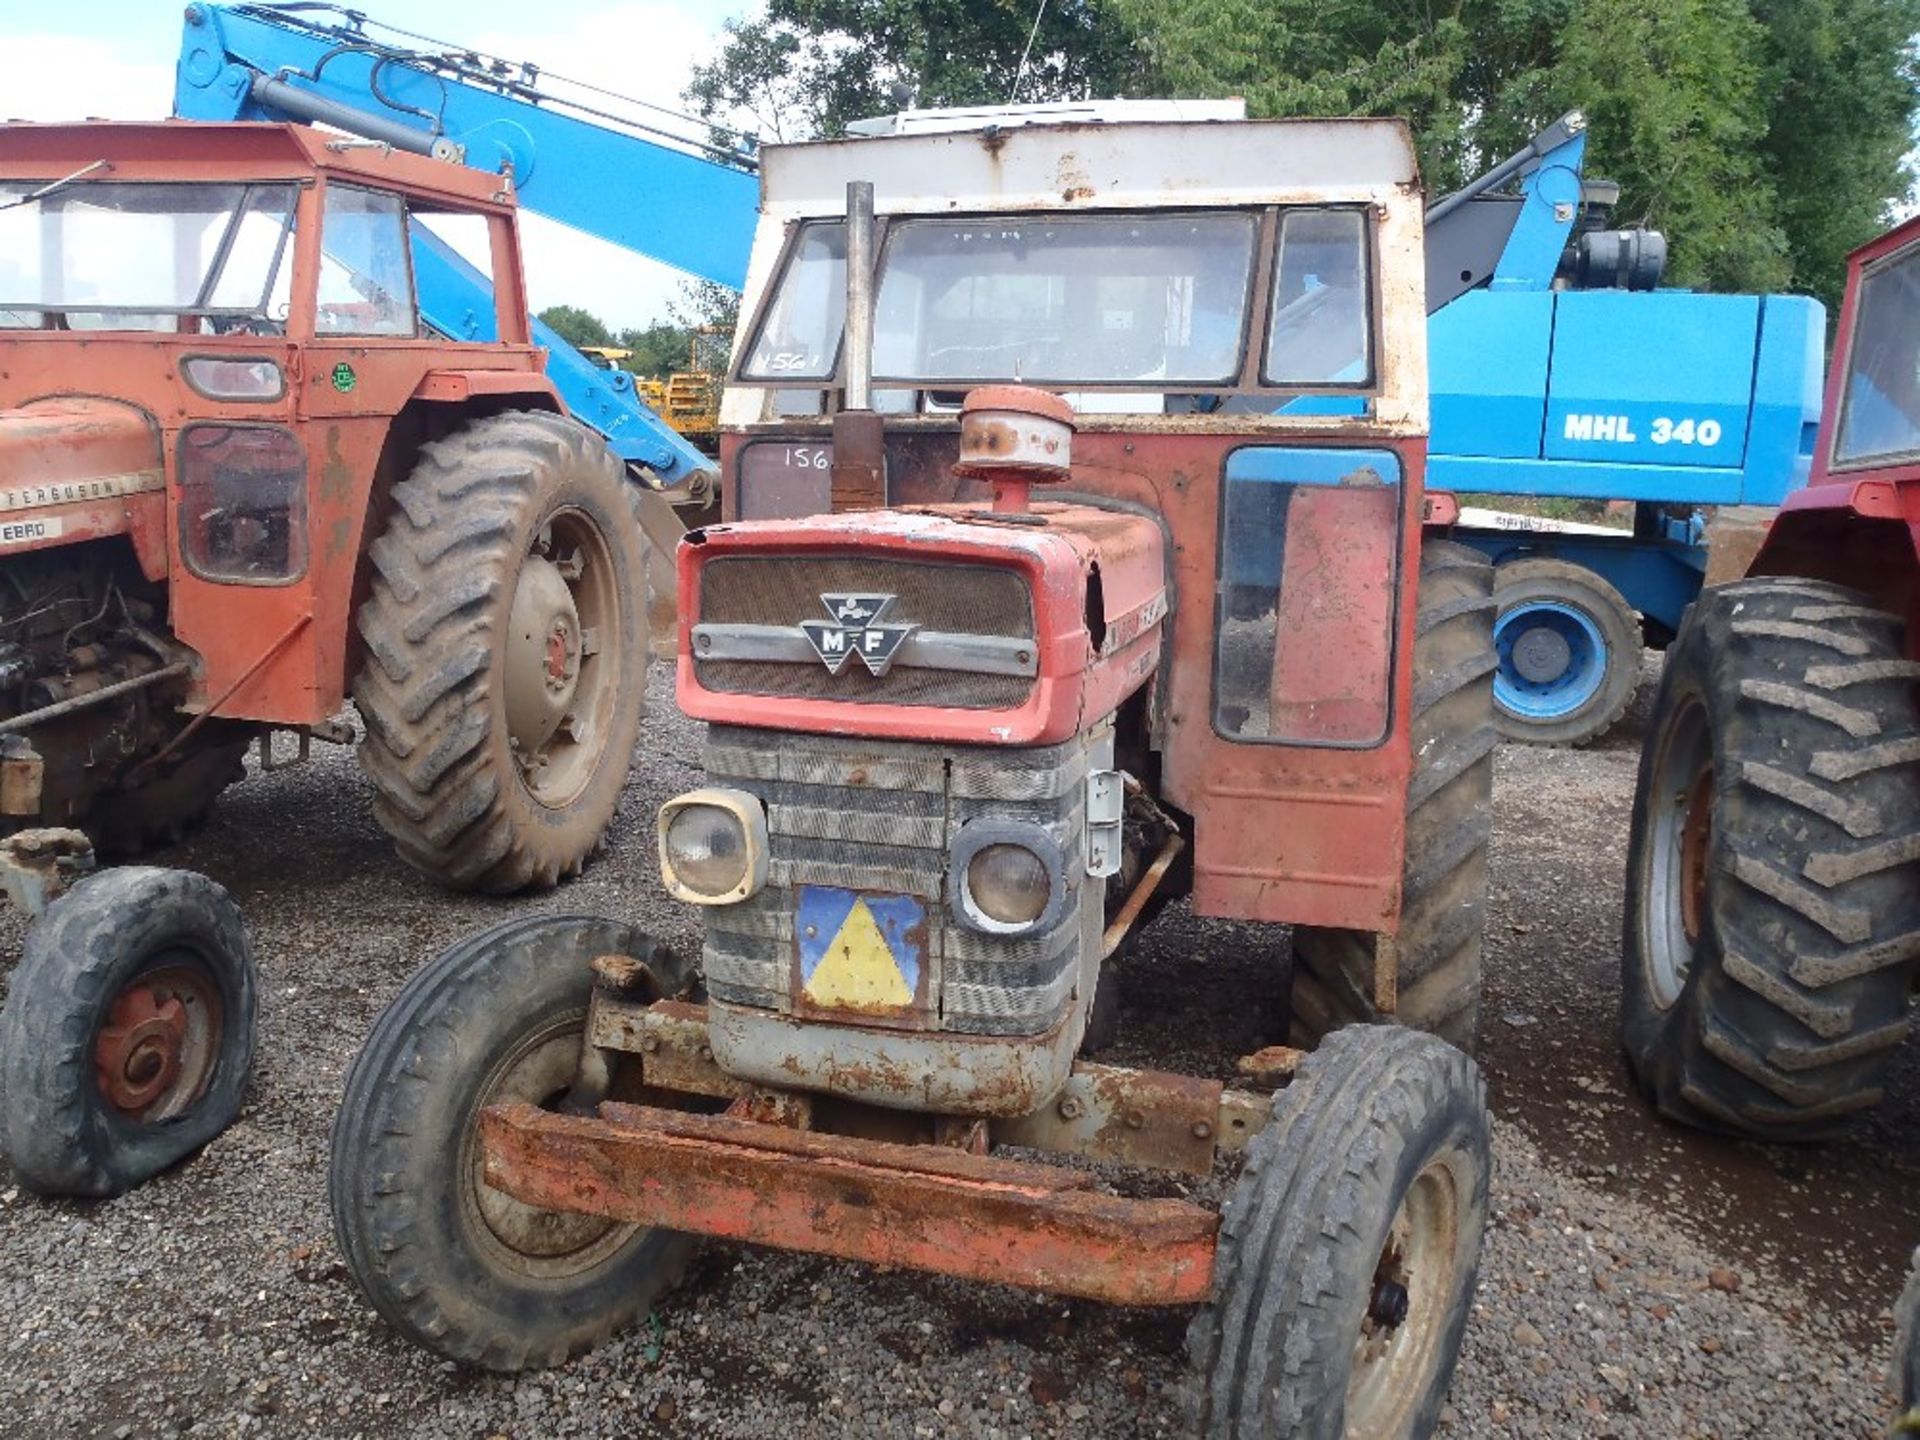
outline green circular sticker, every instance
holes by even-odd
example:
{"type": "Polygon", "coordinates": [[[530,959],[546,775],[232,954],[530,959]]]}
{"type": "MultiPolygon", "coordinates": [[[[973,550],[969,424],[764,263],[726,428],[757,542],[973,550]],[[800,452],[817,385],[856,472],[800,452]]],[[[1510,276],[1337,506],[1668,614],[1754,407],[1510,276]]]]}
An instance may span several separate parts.
{"type": "Polygon", "coordinates": [[[346,362],[342,361],[336,364],[332,371],[331,377],[334,388],[342,394],[353,390],[357,381],[355,370],[346,362]]]}

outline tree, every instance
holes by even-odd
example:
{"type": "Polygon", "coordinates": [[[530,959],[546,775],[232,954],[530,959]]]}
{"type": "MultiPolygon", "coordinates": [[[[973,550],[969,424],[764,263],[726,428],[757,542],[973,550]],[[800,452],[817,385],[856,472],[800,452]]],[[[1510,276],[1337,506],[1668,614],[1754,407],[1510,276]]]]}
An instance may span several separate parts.
{"type": "Polygon", "coordinates": [[[564,304],[549,307],[538,314],[538,318],[574,347],[612,347],[615,343],[614,337],[606,325],[595,315],[579,307],[564,304]]]}
{"type": "MultiPolygon", "coordinates": [[[[1621,182],[1620,223],[1649,222],[1669,234],[1675,280],[1716,289],[1800,289],[1837,303],[1846,252],[1885,226],[1914,179],[1909,158],[1920,101],[1920,0],[1456,0],[1445,8],[1414,0],[1063,0],[1043,8],[1021,100],[1092,95],[1244,96],[1254,116],[1397,114],[1413,123],[1428,188],[1446,192],[1510,153],[1565,110],[1583,108],[1591,121],[1587,173],[1621,182]]],[[[697,73],[688,96],[712,119],[752,113],[775,138],[837,134],[851,118],[895,108],[890,86],[911,86],[924,106],[1005,101],[1036,13],[1025,0],[771,0],[762,19],[732,23],[720,57],[697,73]]]]}
{"type": "Polygon", "coordinates": [[[1036,11],[1036,0],[769,0],[764,16],[727,22],[725,43],[715,61],[696,69],[686,96],[706,118],[750,117],[771,140],[840,135],[849,121],[902,108],[892,89],[904,85],[919,106],[1005,103],[1016,94],[1020,101],[1141,93],[1149,74],[1132,31],[1098,0],[1053,0],[1036,11]]]}
{"type": "Polygon", "coordinates": [[[643,329],[629,329],[622,331],[618,339],[619,346],[632,352],[622,365],[637,375],[659,378],[686,367],[688,358],[688,333],[685,327],[669,321],[657,320],[643,329]]]}

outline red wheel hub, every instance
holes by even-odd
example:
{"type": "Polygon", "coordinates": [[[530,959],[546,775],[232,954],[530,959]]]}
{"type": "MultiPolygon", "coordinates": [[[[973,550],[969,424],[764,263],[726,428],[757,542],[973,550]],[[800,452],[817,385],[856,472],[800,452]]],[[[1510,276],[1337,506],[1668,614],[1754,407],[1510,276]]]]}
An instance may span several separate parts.
{"type": "Polygon", "coordinates": [[[148,985],[135,985],[121,992],[114,1001],[95,1047],[95,1069],[100,1091],[117,1110],[136,1115],[150,1107],[179,1076],[189,1021],[180,998],[169,996],[163,999],[148,985]]]}
{"type": "Polygon", "coordinates": [[[1684,803],[1686,808],[1682,824],[1680,894],[1683,934],[1690,945],[1698,945],[1707,902],[1707,882],[1711,844],[1713,769],[1704,765],[1690,787],[1684,803]]]}

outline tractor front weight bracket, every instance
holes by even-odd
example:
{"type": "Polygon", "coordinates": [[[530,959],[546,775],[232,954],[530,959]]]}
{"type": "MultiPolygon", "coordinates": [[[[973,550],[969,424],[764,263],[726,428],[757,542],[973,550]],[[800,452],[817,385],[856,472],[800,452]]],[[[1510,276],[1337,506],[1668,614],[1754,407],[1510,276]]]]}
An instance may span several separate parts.
{"type": "Polygon", "coordinates": [[[589,1017],[588,1045],[638,1058],[640,1096],[659,1105],[607,1100],[586,1113],[558,1114],[525,1105],[498,1105],[482,1112],[480,1130],[486,1184],[538,1209],[596,1215],[680,1231],[1129,1305],[1180,1305],[1205,1300],[1210,1290],[1218,1214],[1183,1200],[1129,1198],[1101,1192],[1089,1170],[987,1154],[1000,1144],[1165,1171],[1206,1175],[1220,1155],[1241,1150],[1267,1119],[1271,1097],[1190,1077],[1081,1062],[1046,1107],[1013,1121],[909,1114],[750,1085],[722,1073],[706,1043],[706,1007],[676,999],[639,1004],[597,986],[589,1017]],[[725,1113],[695,1113],[680,1107],[690,1097],[725,1113]]]}

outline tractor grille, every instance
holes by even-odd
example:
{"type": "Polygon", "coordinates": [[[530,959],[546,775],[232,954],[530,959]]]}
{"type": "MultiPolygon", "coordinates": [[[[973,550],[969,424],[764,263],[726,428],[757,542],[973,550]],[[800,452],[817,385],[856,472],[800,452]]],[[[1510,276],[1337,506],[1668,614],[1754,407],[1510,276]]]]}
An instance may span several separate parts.
{"type": "Polygon", "coordinates": [[[1069,1007],[1087,945],[1097,943],[1104,890],[1077,865],[1067,866],[1068,903],[1060,923],[1044,936],[990,937],[963,927],[953,917],[944,898],[950,848],[959,827],[975,817],[1026,820],[1047,827],[1070,857],[1084,855],[1087,745],[1082,741],[1034,750],[959,749],[713,727],[704,757],[709,784],[753,792],[767,808],[771,849],[768,884],[749,901],[708,911],[704,961],[708,991],[725,1002],[785,1012],[793,1009],[795,888],[804,884],[917,896],[927,904],[927,962],[938,1003],[933,1022],[942,1031],[989,1035],[1034,1035],[1048,1030],[1069,1007]]]}
{"type": "MultiPolygon", "coordinates": [[[[985,566],[832,555],[826,556],[722,556],[702,567],[698,618],[702,624],[792,627],[828,616],[822,595],[839,592],[879,592],[896,597],[884,619],[947,635],[1032,640],[1034,633],[1032,602],[1025,579],[1013,570],[985,566]]],[[[983,710],[1016,708],[1029,697],[1033,677],[901,664],[879,677],[853,662],[834,675],[813,655],[787,660],[702,658],[696,650],[695,669],[699,684],[710,692],[983,710]]]]}

